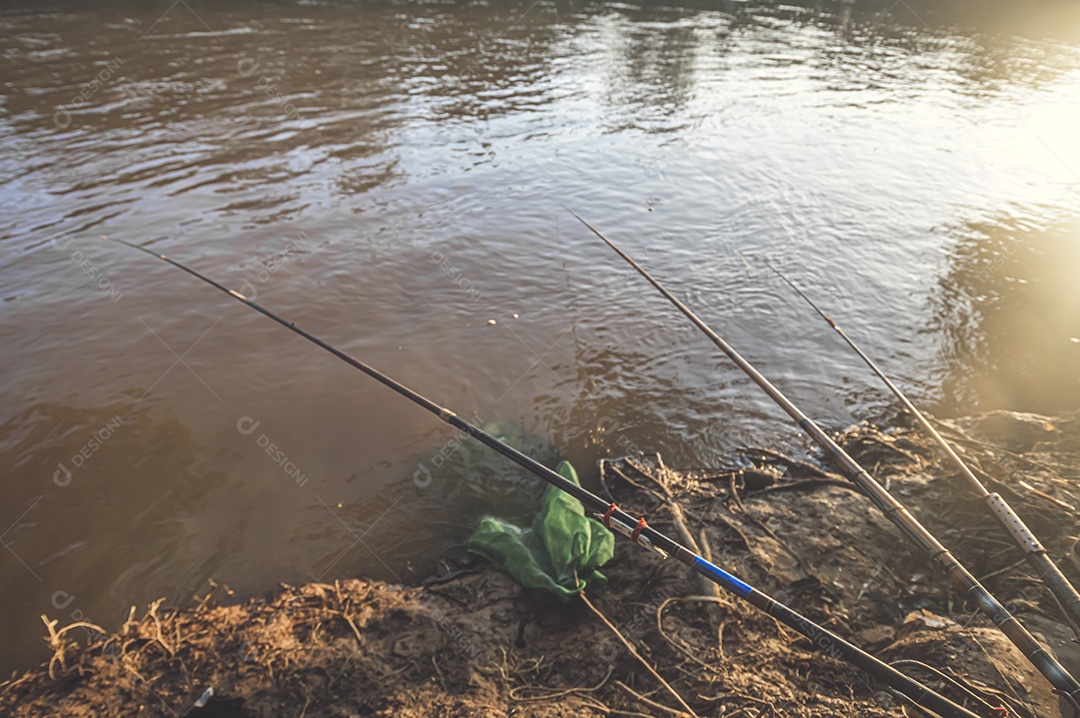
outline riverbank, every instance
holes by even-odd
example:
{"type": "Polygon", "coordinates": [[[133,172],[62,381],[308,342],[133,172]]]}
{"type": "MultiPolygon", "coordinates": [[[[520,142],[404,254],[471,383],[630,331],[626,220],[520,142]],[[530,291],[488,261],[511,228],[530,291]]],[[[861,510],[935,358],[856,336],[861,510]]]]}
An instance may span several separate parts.
{"type": "MultiPolygon", "coordinates": [[[[730,597],[701,601],[702,587],[679,565],[620,542],[606,570],[611,584],[592,601],[619,631],[621,639],[581,600],[567,605],[521,588],[482,561],[467,561],[415,588],[361,580],[287,587],[237,604],[219,590],[188,610],[174,610],[157,603],[138,611],[113,635],[82,626],[51,625],[53,659],[0,684],[0,713],[15,716],[430,716],[678,715],[678,703],[643,664],[649,663],[700,716],[898,716],[904,710],[894,698],[848,665],[823,657],[805,639],[730,597]]],[[[603,464],[602,481],[625,510],[646,514],[663,531],[677,533],[675,504],[685,513],[687,531],[716,561],[868,651],[888,661],[918,660],[960,680],[971,690],[1021,716],[1057,716],[1057,703],[1044,682],[982,616],[974,613],[846,482],[822,466],[752,448],[732,457],[732,465],[705,470],[672,471],[656,456],[603,464]]],[[[1080,670],[1080,657],[1050,598],[950,466],[915,431],[855,426],[840,434],[841,443],[890,487],[1072,670],[1080,670]]],[[[1080,419],[996,413],[941,425],[944,432],[1032,526],[1056,559],[1066,555],[1077,530],[1072,507],[1080,504],[1080,419]]],[[[909,665],[903,670],[940,688],[942,684],[927,670],[909,665]]],[[[1062,568],[1076,582],[1080,577],[1067,559],[1062,568]]]]}

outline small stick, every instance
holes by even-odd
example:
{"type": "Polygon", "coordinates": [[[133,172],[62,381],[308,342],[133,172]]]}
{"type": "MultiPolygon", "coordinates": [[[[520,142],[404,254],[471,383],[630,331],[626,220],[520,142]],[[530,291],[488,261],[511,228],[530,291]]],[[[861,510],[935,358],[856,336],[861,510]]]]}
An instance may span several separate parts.
{"type": "MultiPolygon", "coordinates": [[[[691,660],[714,674],[722,675],[721,671],[694,656],[689,649],[681,639],[677,641],[667,634],[663,627],[662,620],[662,614],[667,605],[673,602],[694,602],[712,604],[722,603],[722,599],[707,595],[705,596],[675,597],[666,598],[657,608],[655,614],[658,632],[671,645],[683,653],[691,660]]],[[[722,637],[722,631],[725,624],[721,623],[717,630],[717,635],[721,639],[719,648],[721,656],[723,656],[722,637]]]]}
{"type": "Polygon", "coordinates": [[[522,697],[514,695],[517,688],[511,689],[509,696],[515,700],[521,702],[527,702],[553,699],[576,693],[591,693],[597,691],[605,685],[614,671],[614,665],[612,663],[603,679],[597,685],[587,688],[572,687],[568,689],[554,691],[539,695],[522,697]]]}
{"type": "Polygon", "coordinates": [[[1008,572],[1026,563],[1027,562],[1025,558],[1021,558],[1021,559],[1009,565],[997,570],[991,572],[980,577],[979,581],[984,581],[995,576],[1008,572]]]}
{"type": "MultiPolygon", "coordinates": [[[[617,685],[625,690],[638,700],[653,708],[672,715],[681,716],[685,714],[684,711],[679,711],[653,701],[638,693],[621,681],[616,681],[617,685]]],[[[696,714],[691,712],[691,714],[696,716],[696,714]]]]}
{"type": "Polygon", "coordinates": [[[1023,480],[1019,480],[1018,484],[1025,489],[1039,497],[1071,512],[1076,514],[1076,509],[1071,505],[1037,489],[1023,480]]]}
{"type": "MultiPolygon", "coordinates": [[[[700,718],[667,681],[644,659],[633,645],[619,630],[588,598],[583,591],[579,595],[583,601],[604,623],[624,645],[627,649],[676,700],[681,705],[685,711],[695,718],[700,718]]],[[[679,712],[648,700],[635,693],[637,697],[655,708],[661,709],[678,715],[679,712]]],[[[625,688],[625,684],[615,681],[625,688]]]]}

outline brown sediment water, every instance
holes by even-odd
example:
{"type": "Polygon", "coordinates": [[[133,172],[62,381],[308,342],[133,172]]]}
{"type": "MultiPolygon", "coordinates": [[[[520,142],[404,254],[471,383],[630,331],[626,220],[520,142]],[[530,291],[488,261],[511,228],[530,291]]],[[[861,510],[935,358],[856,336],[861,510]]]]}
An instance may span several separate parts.
{"type": "Polygon", "coordinates": [[[204,5],[193,2],[153,5],[7,4],[1,12],[0,145],[5,221],[0,228],[0,533],[0,665],[13,670],[45,655],[39,614],[119,627],[130,605],[163,596],[183,604],[211,578],[249,595],[278,583],[356,576],[407,582],[427,572],[493,504],[524,512],[535,485],[398,399],[255,314],[226,302],[177,272],[98,237],[145,243],[194,266],[480,423],[496,419],[541,454],[563,453],[588,476],[597,458],[658,449],[676,466],[706,466],[729,448],[755,442],[797,452],[805,447],[775,409],[561,209],[568,204],[630,250],[823,424],[838,426],[884,414],[891,401],[859,363],[767,274],[749,271],[738,252],[766,255],[799,281],[918,401],[945,413],[997,407],[1055,413],[1080,406],[1080,350],[1076,171],[1080,171],[1080,21],[1069,7],[1046,2],[1019,18],[1006,7],[872,3],[772,7],[755,3],[703,6],[345,3],[204,5]]]}

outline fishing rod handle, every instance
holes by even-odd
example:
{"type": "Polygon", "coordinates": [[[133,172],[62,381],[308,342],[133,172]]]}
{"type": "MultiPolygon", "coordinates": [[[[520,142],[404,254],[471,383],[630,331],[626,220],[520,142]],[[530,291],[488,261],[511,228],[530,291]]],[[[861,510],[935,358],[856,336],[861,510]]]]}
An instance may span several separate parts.
{"type": "Polygon", "coordinates": [[[990,510],[1025,553],[1028,561],[1034,568],[1037,575],[1049,589],[1059,602],[1075,633],[1080,622],[1080,595],[1049,555],[1046,549],[1012,508],[997,492],[988,494],[985,498],[990,510]]]}
{"type": "Polygon", "coordinates": [[[1046,550],[1038,539],[1003,498],[997,492],[987,494],[985,499],[988,506],[994,515],[1026,554],[1039,553],[1046,553],[1046,550]]]}

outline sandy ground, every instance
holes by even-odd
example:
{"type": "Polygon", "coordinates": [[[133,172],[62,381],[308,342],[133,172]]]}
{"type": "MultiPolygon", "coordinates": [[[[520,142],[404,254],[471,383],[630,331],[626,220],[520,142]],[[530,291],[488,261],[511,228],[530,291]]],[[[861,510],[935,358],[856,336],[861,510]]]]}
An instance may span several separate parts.
{"type": "MultiPolygon", "coordinates": [[[[730,596],[703,602],[704,587],[677,562],[664,561],[619,539],[606,591],[568,605],[524,589],[478,559],[469,559],[414,588],[360,580],[293,586],[237,604],[213,591],[197,606],[179,611],[157,604],[135,611],[119,632],[87,642],[87,627],[54,625],[45,636],[56,652],[52,660],[0,683],[0,714],[15,716],[490,716],[689,715],[672,691],[698,716],[899,716],[916,714],[852,667],[816,653],[809,641],[730,596]]],[[[608,463],[601,468],[605,487],[630,513],[645,513],[659,529],[676,535],[679,512],[687,533],[722,565],[884,660],[924,662],[952,679],[959,689],[923,666],[900,663],[901,668],[984,715],[999,715],[979,702],[1008,707],[1010,716],[1058,716],[1058,703],[1045,682],[988,622],[963,601],[871,506],[825,463],[804,462],[752,448],[713,470],[675,471],[653,455],[608,463]]],[[[858,425],[840,435],[841,442],[883,481],[1079,676],[1080,655],[1051,598],[957,474],[923,438],[903,427],[884,432],[858,425]]],[[[1067,556],[1077,531],[1073,507],[1080,504],[1080,419],[996,413],[940,425],[991,483],[1025,517],[1056,559],[1067,556]]],[[[1075,583],[1080,575],[1066,557],[1061,566],[1075,583]]]]}

